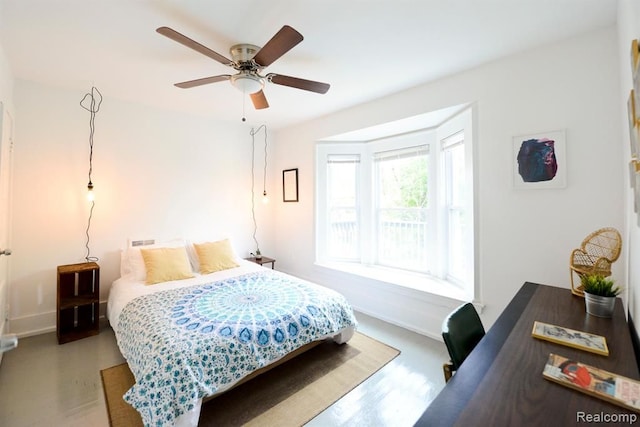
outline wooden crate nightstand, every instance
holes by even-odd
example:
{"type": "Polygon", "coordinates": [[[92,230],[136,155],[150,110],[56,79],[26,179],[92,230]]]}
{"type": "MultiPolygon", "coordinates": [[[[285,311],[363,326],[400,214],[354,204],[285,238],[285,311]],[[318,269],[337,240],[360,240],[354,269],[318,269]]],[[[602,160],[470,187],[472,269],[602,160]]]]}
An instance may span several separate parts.
{"type": "Polygon", "coordinates": [[[99,264],[92,262],[77,264],[63,265],[57,267],[57,333],[58,343],[62,344],[89,336],[99,334],[99,264]]]}

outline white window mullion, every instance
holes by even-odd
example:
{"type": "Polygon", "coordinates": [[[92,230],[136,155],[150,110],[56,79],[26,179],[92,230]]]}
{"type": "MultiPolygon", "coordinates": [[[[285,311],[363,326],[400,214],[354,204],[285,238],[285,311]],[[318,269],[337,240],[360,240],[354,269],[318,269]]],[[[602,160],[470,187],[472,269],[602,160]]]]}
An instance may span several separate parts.
{"type": "Polygon", "coordinates": [[[372,169],[371,152],[367,146],[362,159],[361,184],[362,189],[360,203],[362,231],[361,247],[362,263],[366,265],[372,265],[376,263],[375,255],[376,253],[375,224],[374,203],[374,193],[372,184],[374,177],[372,169]]]}
{"type": "Polygon", "coordinates": [[[442,147],[438,144],[433,144],[433,148],[434,154],[431,160],[431,176],[434,178],[430,180],[429,191],[431,192],[433,202],[430,206],[428,214],[430,236],[432,237],[429,241],[429,253],[431,256],[431,274],[436,277],[443,278],[444,265],[446,258],[443,252],[443,247],[445,235],[442,223],[446,216],[443,210],[444,181],[445,177],[442,162],[442,147]]]}

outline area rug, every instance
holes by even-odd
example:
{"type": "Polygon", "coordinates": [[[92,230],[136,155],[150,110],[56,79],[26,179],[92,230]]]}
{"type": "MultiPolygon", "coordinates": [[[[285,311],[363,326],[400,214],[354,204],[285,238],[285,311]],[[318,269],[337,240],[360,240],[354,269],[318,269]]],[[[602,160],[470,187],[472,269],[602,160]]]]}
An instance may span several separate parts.
{"type": "MultiPolygon", "coordinates": [[[[329,341],[321,344],[285,363],[223,394],[203,403],[199,426],[302,426],[360,384],[401,353],[397,350],[359,332],[345,345],[338,345],[329,341]]],[[[134,378],[126,363],[100,371],[111,427],[143,426],[139,414],[122,399],[122,395],[134,384],[134,378]]]]}

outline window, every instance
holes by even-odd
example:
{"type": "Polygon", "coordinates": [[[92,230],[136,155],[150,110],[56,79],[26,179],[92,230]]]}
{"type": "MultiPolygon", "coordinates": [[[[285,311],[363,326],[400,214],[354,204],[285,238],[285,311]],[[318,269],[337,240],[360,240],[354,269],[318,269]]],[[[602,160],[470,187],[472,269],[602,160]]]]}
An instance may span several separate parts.
{"type": "Polygon", "coordinates": [[[431,292],[433,283],[462,289],[467,297],[473,298],[473,190],[471,122],[471,110],[466,110],[438,126],[418,131],[406,132],[367,141],[319,143],[317,149],[317,259],[320,264],[350,271],[393,271],[391,281],[404,285],[403,278],[412,276],[412,288],[428,282],[431,292]],[[416,276],[434,280],[415,280],[416,276]]]}
{"type": "Polygon", "coordinates": [[[428,257],[426,252],[427,226],[427,185],[428,145],[372,153],[375,167],[373,187],[375,200],[375,224],[376,262],[380,265],[421,272],[428,272],[428,257]]]}
{"type": "Polygon", "coordinates": [[[445,195],[446,225],[447,258],[446,279],[460,283],[464,281],[466,268],[465,239],[465,195],[465,158],[464,133],[460,132],[442,141],[443,164],[445,195]]]}
{"type": "Polygon", "coordinates": [[[327,238],[328,244],[328,251],[333,259],[342,260],[359,260],[359,234],[359,227],[357,203],[358,199],[357,180],[359,169],[359,155],[328,155],[327,160],[327,227],[329,231],[327,238]]]}

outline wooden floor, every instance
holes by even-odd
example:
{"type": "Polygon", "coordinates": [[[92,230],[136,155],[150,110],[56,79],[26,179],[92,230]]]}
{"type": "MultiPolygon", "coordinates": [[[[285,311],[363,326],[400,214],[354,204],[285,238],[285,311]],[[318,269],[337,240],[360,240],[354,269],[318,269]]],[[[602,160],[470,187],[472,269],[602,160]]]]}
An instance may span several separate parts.
{"type": "MultiPolygon", "coordinates": [[[[99,370],[124,362],[117,347],[113,331],[106,324],[98,335],[62,345],[57,344],[55,332],[21,339],[17,348],[4,354],[0,368],[0,426],[13,427],[31,426],[97,427],[108,426],[108,422],[99,370]]],[[[392,427],[412,426],[444,385],[442,363],[448,358],[444,344],[362,314],[358,313],[359,331],[401,350],[401,355],[310,422],[307,426],[359,426],[392,427]]]]}

